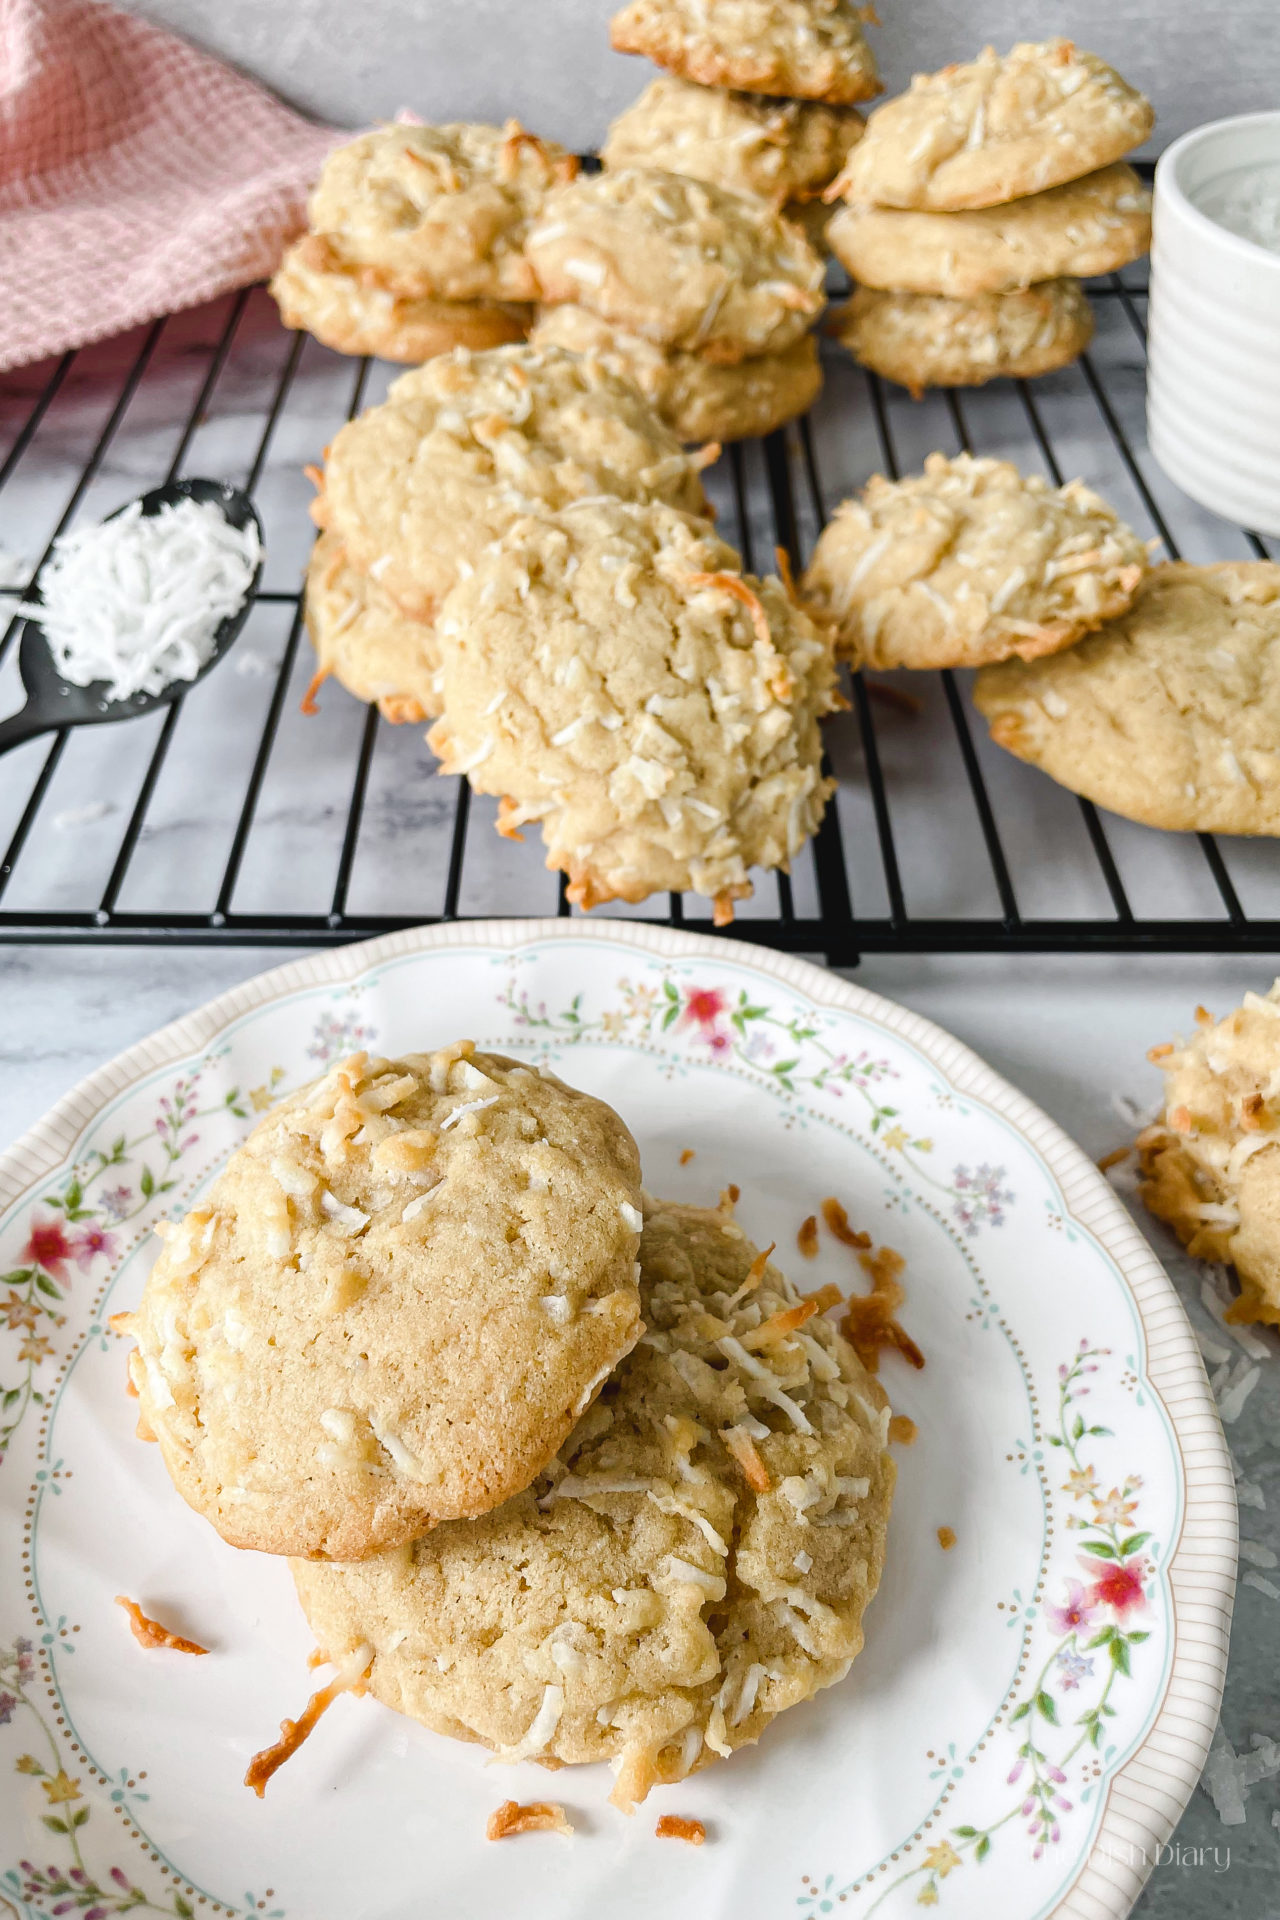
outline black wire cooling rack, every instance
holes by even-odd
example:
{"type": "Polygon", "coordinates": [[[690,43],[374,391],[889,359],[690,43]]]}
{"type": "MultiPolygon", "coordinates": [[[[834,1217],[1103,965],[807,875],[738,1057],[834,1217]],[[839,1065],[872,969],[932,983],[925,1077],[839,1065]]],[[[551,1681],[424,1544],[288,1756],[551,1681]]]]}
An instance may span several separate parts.
{"type": "MultiPolygon", "coordinates": [[[[518,848],[492,834],[493,805],[436,773],[417,727],[392,728],[330,683],[314,720],[297,711],[312,668],[298,598],[310,535],[302,470],[342,422],[380,395],[396,370],[342,358],[280,328],[264,292],[256,288],[0,382],[0,547],[38,566],[57,535],[168,479],[199,472],[233,479],[255,496],[269,543],[263,586],[241,640],[213,675],[162,713],[107,728],[45,735],[0,759],[0,940],[327,945],[435,920],[570,911],[561,879],[544,871],[536,839],[518,848]]],[[[828,726],[839,796],[791,875],[761,875],[731,933],[849,966],[865,951],[1280,950],[1280,856],[1273,843],[1158,834],[1102,813],[990,746],[958,673],[853,677],[851,711],[828,726]]],[[[1099,322],[1095,346],[1077,366],[1029,385],[1009,382],[914,403],[826,343],[828,385],[812,417],[762,441],[731,448],[709,477],[722,528],[758,570],[780,545],[799,565],[831,507],[875,470],[908,471],[934,446],[1005,454],[1058,480],[1081,473],[1173,558],[1273,557],[1262,539],[1203,515],[1164,481],[1147,456],[1142,427],[1145,288],[1115,275],[1091,287],[1099,322]]],[[[708,903],[671,895],[608,915],[708,925],[708,903]]],[[[18,705],[13,617],[0,640],[0,699],[18,705]]]]}

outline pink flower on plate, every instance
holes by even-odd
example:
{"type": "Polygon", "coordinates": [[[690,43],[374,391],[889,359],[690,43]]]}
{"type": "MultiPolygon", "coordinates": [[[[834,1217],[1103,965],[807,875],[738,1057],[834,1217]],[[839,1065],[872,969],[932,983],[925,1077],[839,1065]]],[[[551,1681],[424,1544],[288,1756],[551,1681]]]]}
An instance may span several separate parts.
{"type": "Polygon", "coordinates": [[[21,1256],[24,1263],[40,1267],[59,1282],[65,1284],[67,1280],[66,1261],[72,1256],[74,1249],[69,1241],[62,1222],[54,1219],[33,1222],[31,1233],[21,1256]]]}
{"type": "Polygon", "coordinates": [[[1093,1618],[1094,1607],[1081,1582],[1073,1580],[1067,1583],[1067,1597],[1064,1605],[1058,1606],[1046,1600],[1043,1609],[1046,1618],[1055,1632],[1063,1635],[1077,1631],[1087,1626],[1093,1618]]]}
{"type": "Polygon", "coordinates": [[[1131,1611],[1145,1605],[1144,1583],[1150,1570],[1149,1564],[1144,1556],[1138,1555],[1128,1560],[1102,1565],[1099,1572],[1096,1567],[1090,1569],[1095,1575],[1089,1598],[1094,1605],[1105,1606],[1122,1619],[1131,1611]]]}
{"type": "Polygon", "coordinates": [[[81,1229],[72,1242],[72,1251],[80,1272],[86,1272],[95,1258],[101,1256],[111,1260],[116,1256],[118,1243],[115,1235],[98,1225],[91,1225],[81,1229]]]}
{"type": "Polygon", "coordinates": [[[700,1027],[707,1036],[715,1029],[720,1018],[728,1010],[728,996],[723,990],[715,989],[689,988],[685,990],[685,1006],[681,1018],[682,1024],[691,1024],[700,1027]]]}

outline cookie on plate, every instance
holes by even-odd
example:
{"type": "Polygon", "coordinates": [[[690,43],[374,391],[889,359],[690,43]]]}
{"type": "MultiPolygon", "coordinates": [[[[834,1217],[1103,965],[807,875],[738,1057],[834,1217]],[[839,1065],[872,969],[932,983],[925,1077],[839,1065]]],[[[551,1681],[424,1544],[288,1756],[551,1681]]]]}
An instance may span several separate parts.
{"type": "Polygon", "coordinates": [[[612,1109],[538,1071],[464,1043],[391,1061],[356,1054],[267,1112],[229,1161],[204,1202],[162,1230],[166,1243],[131,1320],[130,1378],[177,1490],[234,1545],[275,1553],[352,1559],[416,1537],[440,1519],[482,1513],[524,1487],[544,1467],[642,1329],[638,1310],[639,1159],[633,1138],[612,1109]]]}
{"type": "Polygon", "coordinates": [[[983,670],[975,685],[975,698],[997,744],[1048,773],[1063,785],[1130,819],[1165,829],[1280,836],[1280,563],[1228,562],[1203,567],[1176,562],[1148,573],[1129,612],[1060,656],[1027,664],[1010,662],[983,670]]]}
{"type": "Polygon", "coordinates": [[[709,525],[663,507],[602,501],[522,521],[489,548],[445,603],[436,627],[443,658],[444,715],[427,738],[449,773],[465,773],[478,790],[504,796],[500,830],[540,821],[549,865],[570,874],[569,898],[585,908],[615,898],[636,902],[659,890],[695,891],[715,899],[717,924],[731,920],[734,900],[751,894],[750,867],[784,867],[820,821],[832,783],[822,777],[818,718],[837,704],[830,640],[791,602],[777,579],[753,580],[709,525]]]}
{"type": "Polygon", "coordinates": [[[386,401],[340,429],[329,450],[322,492],[311,508],[318,525],[339,534],[355,567],[371,575],[404,611],[429,620],[460,572],[518,516],[537,503],[553,509],[585,496],[612,494],[627,498],[656,498],[696,514],[708,508],[696,464],[636,388],[597,363],[560,350],[510,347],[472,356],[459,349],[395,380],[386,401]]]}
{"type": "Polygon", "coordinates": [[[367,1688],[384,1703],[444,1734],[489,1746],[501,1760],[533,1759],[550,1766],[608,1760],[618,1775],[611,1799],[628,1812],[654,1785],[674,1782],[758,1739],[777,1715],[843,1677],[864,1643],[863,1617],[880,1580],[896,1469],[888,1453],[886,1396],[840,1335],[753,1246],[727,1213],[649,1201],[641,1244],[641,1299],[647,1330],[539,1482],[482,1520],[446,1524],[406,1549],[349,1567],[300,1564],[293,1569],[300,1599],[324,1656],[339,1663],[357,1648],[373,1649],[367,1688]]]}
{"type": "Polygon", "coordinates": [[[836,185],[851,203],[947,211],[987,207],[1036,193],[1110,165],[1145,140],[1155,123],[1151,103],[1098,57],[1060,38],[1038,43],[1018,43],[1003,57],[989,47],[973,62],[914,77],[910,89],[873,112],[836,185]]]}
{"type": "Polygon", "coordinates": [[[306,625],[321,668],[362,701],[377,704],[385,719],[395,724],[418,722],[440,714],[439,651],[430,624],[405,615],[373,579],[351,566],[340,538],[327,532],[318,538],[307,570],[304,603],[306,625]]]}
{"type": "Polygon", "coordinates": [[[586,306],[613,324],[662,344],[728,363],[788,347],[810,327],[824,305],[823,264],[800,232],[761,202],[659,169],[633,167],[578,180],[548,196],[543,218],[528,233],[527,248],[547,304],[567,302],[586,306]]]}
{"type": "Polygon", "coordinates": [[[1164,1113],[1138,1137],[1143,1199],[1154,1214],[1171,1224],[1194,1258],[1235,1265],[1242,1293],[1225,1314],[1229,1322],[1280,1322],[1280,981],[1264,996],[1246,992],[1242,1006],[1218,1022],[1202,1007],[1196,1013],[1197,1031],[1189,1043],[1153,1049],[1165,1078],[1164,1113]]]}
{"type": "Polygon", "coordinates": [[[823,378],[814,335],[807,334],[780,353],[763,355],[728,366],[707,360],[701,355],[663,349],[639,335],[615,327],[583,307],[567,304],[545,309],[534,327],[530,342],[536,346],[555,346],[596,357],[610,372],[634,382],[681,440],[721,443],[765,434],[807,410],[820,390],[823,378]]]}
{"type": "Polygon", "coordinates": [[[875,475],[859,498],[842,503],[820,537],[801,586],[806,601],[837,627],[840,648],[858,665],[877,668],[974,666],[1015,656],[1025,660],[1066,647],[1129,608],[1145,570],[1146,547],[1101,498],[1078,481],[1057,488],[1003,460],[933,453],[921,474],[894,481],[875,475]]]}
{"type": "Polygon", "coordinates": [[[573,177],[578,161],[554,143],[541,141],[511,120],[503,128],[463,123],[440,126],[393,124],[376,128],[335,149],[326,159],[308,208],[311,230],[325,237],[336,258],[347,266],[366,269],[381,283],[406,296],[454,300],[532,300],[537,290],[523,251],[524,234],[549,189],[573,177]]]}
{"type": "Polygon", "coordinates": [[[612,125],[600,156],[607,171],[634,166],[656,168],[711,182],[727,190],[760,198],[775,206],[819,192],[837,175],[863,131],[864,121],[856,110],[800,101],[774,99],[702,86],[671,76],[660,76],[612,125]]]}
{"type": "Polygon", "coordinates": [[[863,33],[863,11],[848,0],[631,0],[611,21],[611,44],[617,51],[641,54],[680,77],[703,86],[850,105],[872,97],[881,90],[874,57],[863,33]]]}
{"type": "Polygon", "coordinates": [[[415,365],[458,346],[478,351],[524,339],[530,328],[533,308],[515,302],[446,300],[400,295],[358,270],[343,266],[324,237],[307,234],[288,249],[269,285],[285,326],[309,333],[325,345],[345,354],[368,355],[415,365]]]}
{"type": "Polygon", "coordinates": [[[862,286],[967,298],[1024,287],[1062,276],[1088,277],[1117,269],[1146,252],[1150,241],[1151,197],[1131,167],[1120,162],[1087,177],[999,206],[955,214],[847,205],[836,209],[826,229],[829,248],[862,286]]]}
{"type": "Polygon", "coordinates": [[[858,288],[850,302],[833,316],[830,330],[864,366],[906,387],[914,396],[931,386],[976,386],[998,377],[1032,377],[1070,364],[1088,345],[1094,330],[1093,312],[1078,280],[1062,278],[1026,288],[961,300],[925,294],[858,288]]]}

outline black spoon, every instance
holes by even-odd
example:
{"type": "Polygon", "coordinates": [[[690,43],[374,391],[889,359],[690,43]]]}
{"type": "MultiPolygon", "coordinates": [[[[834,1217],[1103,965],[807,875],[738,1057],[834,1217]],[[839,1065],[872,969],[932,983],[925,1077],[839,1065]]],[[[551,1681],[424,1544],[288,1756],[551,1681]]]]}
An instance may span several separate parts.
{"type": "MultiPolygon", "coordinates": [[[[222,620],[216,630],[210,657],[193,680],[175,680],[155,694],[138,693],[116,700],[107,700],[108,681],[96,681],[84,686],[71,685],[57,670],[43,627],[33,618],[25,619],[18,655],[19,670],[27,698],[25,706],[0,723],[0,753],[43,732],[71,726],[98,724],[135,718],[179,697],[206,675],[233,644],[241,630],[259,586],[263,564],[260,560],[240,607],[222,620]]],[[[142,516],[153,517],[162,508],[188,499],[217,506],[234,529],[242,530],[252,522],[262,543],[262,528],[248,495],[227,483],[195,477],[169,484],[141,496],[142,516]]],[[[25,603],[40,603],[39,574],[24,596],[25,603]]],[[[127,507],[108,517],[116,519],[127,507]]]]}

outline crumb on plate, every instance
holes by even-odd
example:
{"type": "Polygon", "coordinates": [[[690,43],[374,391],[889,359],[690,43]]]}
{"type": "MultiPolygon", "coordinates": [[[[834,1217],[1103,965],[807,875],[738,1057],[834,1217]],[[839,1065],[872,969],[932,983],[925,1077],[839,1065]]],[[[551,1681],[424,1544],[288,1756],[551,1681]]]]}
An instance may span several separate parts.
{"type": "Polygon", "coordinates": [[[703,1845],[706,1838],[705,1824],[697,1819],[669,1814],[660,1817],[656,1823],[655,1834],[659,1837],[681,1839],[695,1846],[703,1845]]]}
{"type": "Polygon", "coordinates": [[[849,1224],[847,1212],[837,1199],[829,1197],[822,1201],[821,1211],[824,1222],[833,1236],[843,1244],[857,1250],[869,1249],[873,1244],[870,1234],[852,1229],[849,1224]]]}
{"type": "Polygon", "coordinates": [[[138,1603],[123,1595],[117,1595],[114,1602],[128,1614],[132,1634],[140,1645],[148,1649],[163,1648],[199,1656],[208,1654],[209,1648],[173,1632],[143,1612],[138,1603]]]}
{"type": "Polygon", "coordinates": [[[937,1528],[937,1538],[940,1546],[944,1552],[949,1551],[955,1546],[957,1537],[954,1529],[945,1525],[937,1528]]]}
{"type": "Polygon", "coordinates": [[[259,1798],[263,1797],[268,1780],[298,1750],[314,1729],[322,1715],[339,1695],[349,1691],[360,1695],[373,1660],[373,1649],[362,1645],[353,1658],[361,1663],[339,1672],[335,1679],[312,1695],[297,1721],[286,1719],[280,1723],[281,1737],[279,1741],[254,1755],[244,1777],[244,1784],[252,1788],[259,1798]]]}
{"type": "Polygon", "coordinates": [[[918,1429],[916,1424],[910,1417],[903,1414],[891,1415],[888,1432],[890,1441],[904,1445],[911,1445],[917,1437],[918,1429]]]}
{"type": "Polygon", "coordinates": [[[551,1831],[571,1837],[573,1829],[560,1803],[535,1802],[522,1805],[513,1800],[508,1800],[490,1814],[486,1827],[486,1839],[494,1841],[526,1832],[551,1831]]]}

